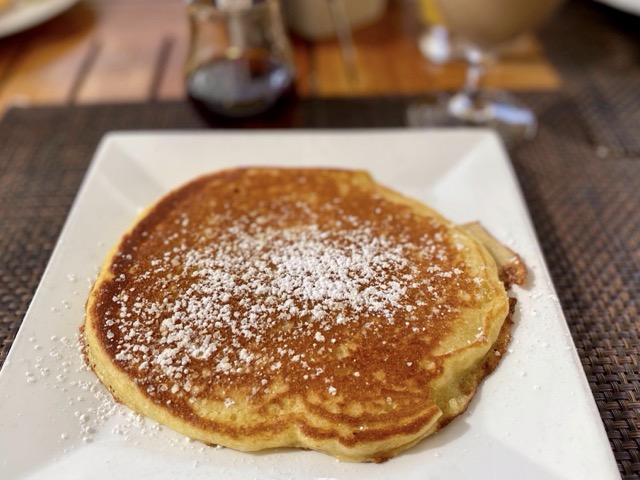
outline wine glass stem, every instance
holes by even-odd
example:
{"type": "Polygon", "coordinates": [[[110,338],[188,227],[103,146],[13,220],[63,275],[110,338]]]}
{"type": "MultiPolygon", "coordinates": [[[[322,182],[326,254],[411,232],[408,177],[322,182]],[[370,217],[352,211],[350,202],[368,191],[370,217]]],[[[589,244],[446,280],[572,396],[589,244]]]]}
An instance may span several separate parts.
{"type": "Polygon", "coordinates": [[[468,65],[466,71],[466,76],[465,80],[464,91],[467,96],[472,102],[476,101],[481,89],[481,85],[485,73],[484,54],[477,48],[469,46],[466,54],[468,65]]]}

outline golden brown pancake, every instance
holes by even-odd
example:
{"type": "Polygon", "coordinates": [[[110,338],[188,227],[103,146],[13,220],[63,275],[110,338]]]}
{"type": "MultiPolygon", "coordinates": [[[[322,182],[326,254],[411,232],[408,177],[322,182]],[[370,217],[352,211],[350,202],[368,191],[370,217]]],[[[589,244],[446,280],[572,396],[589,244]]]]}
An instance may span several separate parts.
{"type": "Polygon", "coordinates": [[[88,301],[84,327],[87,361],[115,398],[139,412],[194,439],[248,452],[285,446],[319,450],[348,461],[384,461],[430,435],[464,411],[482,379],[497,366],[509,340],[509,301],[494,258],[475,236],[459,228],[428,207],[375,183],[367,173],[359,171],[312,169],[249,168],[228,170],[201,177],[168,194],[141,217],[108,257],[88,301]]]}

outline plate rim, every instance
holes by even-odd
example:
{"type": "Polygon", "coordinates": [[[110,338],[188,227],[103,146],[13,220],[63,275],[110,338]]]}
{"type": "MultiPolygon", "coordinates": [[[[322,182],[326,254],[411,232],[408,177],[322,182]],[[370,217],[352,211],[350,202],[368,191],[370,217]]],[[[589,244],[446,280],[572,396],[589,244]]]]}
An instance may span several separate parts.
{"type": "Polygon", "coordinates": [[[42,4],[35,4],[23,6],[17,5],[8,6],[6,11],[0,12],[0,39],[29,29],[39,25],[55,17],[70,8],[80,0],[47,0],[47,2],[42,4]]]}

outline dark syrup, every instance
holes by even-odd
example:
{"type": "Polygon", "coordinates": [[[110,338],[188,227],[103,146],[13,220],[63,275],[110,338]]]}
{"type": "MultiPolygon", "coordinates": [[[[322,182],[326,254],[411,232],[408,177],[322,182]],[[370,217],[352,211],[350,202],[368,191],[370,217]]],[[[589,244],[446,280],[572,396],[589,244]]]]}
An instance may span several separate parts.
{"type": "Polygon", "coordinates": [[[293,90],[293,72],[282,63],[269,57],[255,56],[219,59],[198,68],[187,80],[187,88],[189,96],[195,103],[216,114],[228,117],[239,118],[257,115],[265,112],[275,105],[281,98],[293,90]]]}

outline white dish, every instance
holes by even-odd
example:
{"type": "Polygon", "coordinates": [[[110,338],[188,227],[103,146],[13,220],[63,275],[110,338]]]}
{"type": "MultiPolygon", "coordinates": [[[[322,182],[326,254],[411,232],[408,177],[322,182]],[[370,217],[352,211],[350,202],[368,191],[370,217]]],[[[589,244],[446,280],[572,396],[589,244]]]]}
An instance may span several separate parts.
{"type": "Polygon", "coordinates": [[[606,4],[612,7],[624,11],[631,14],[640,15],[640,2],[637,0],[596,0],[602,3],[606,4]]]}
{"type": "Polygon", "coordinates": [[[371,132],[167,133],[118,133],[107,136],[98,150],[55,249],[47,269],[0,376],[0,471],[3,479],[74,479],[175,478],[356,479],[493,478],[601,480],[619,478],[617,467],[554,290],[510,164],[496,136],[482,131],[390,131],[371,132]],[[517,290],[518,303],[511,347],[498,369],[486,380],[467,412],[437,434],[385,464],[343,464],[321,453],[290,450],[251,454],[206,447],[131,414],[125,407],[115,407],[90,371],[83,367],[79,352],[70,344],[83,320],[83,307],[91,282],[108,251],[142,209],[170,189],[202,173],[230,166],[263,164],[365,168],[385,184],[427,202],[458,223],[479,219],[494,235],[520,253],[530,269],[532,279],[527,288],[517,290]]]}
{"type": "Polygon", "coordinates": [[[77,0],[14,0],[12,5],[5,10],[0,12],[0,38],[11,35],[30,28],[42,23],[52,18],[66,10],[79,1],[77,0]]]}

